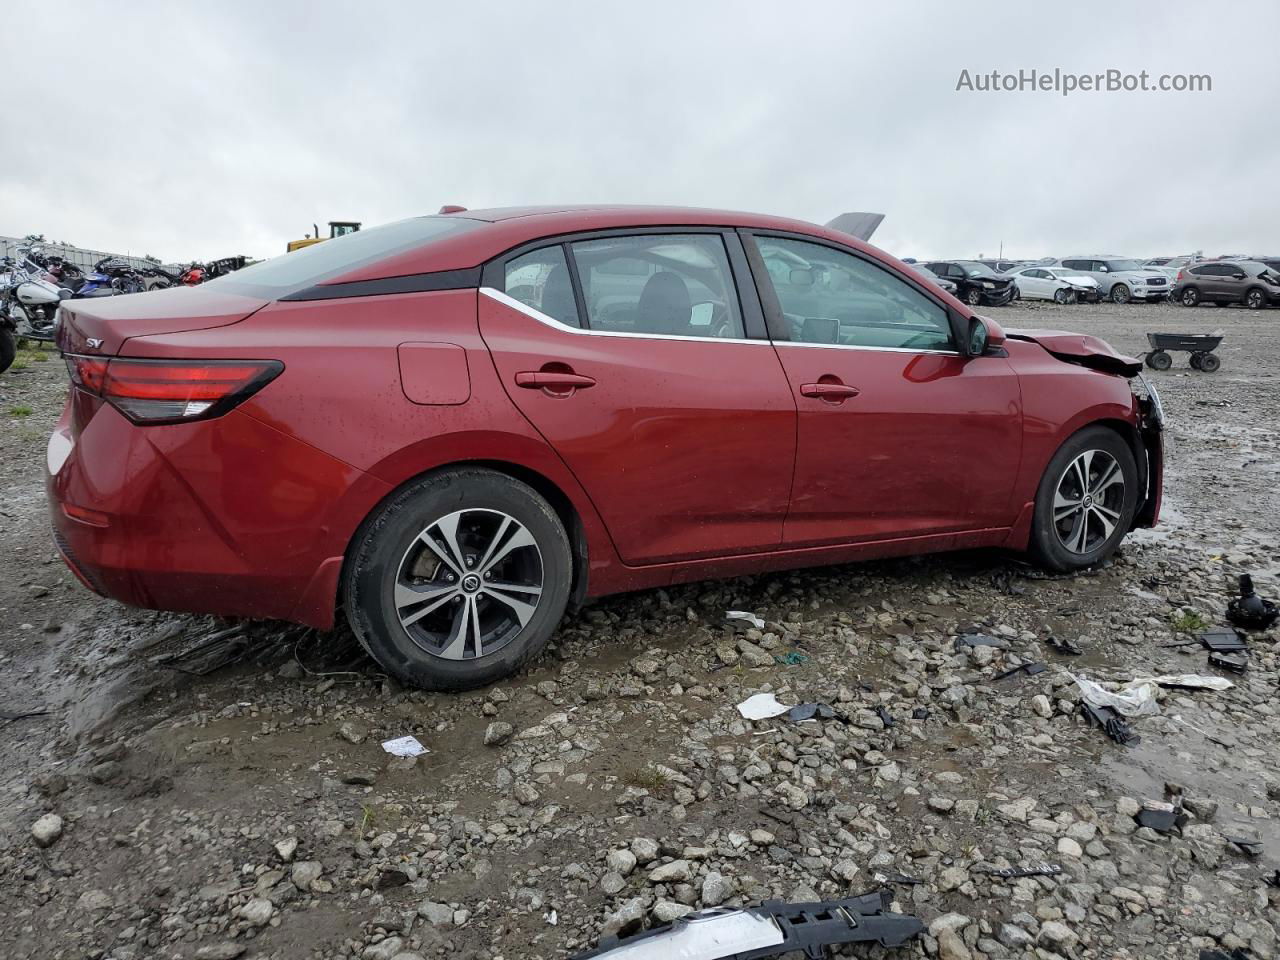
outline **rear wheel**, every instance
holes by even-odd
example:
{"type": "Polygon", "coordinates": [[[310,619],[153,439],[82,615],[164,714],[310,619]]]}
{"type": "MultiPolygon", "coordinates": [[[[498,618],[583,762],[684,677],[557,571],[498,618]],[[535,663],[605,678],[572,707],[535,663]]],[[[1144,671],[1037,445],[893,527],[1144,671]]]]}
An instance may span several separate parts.
{"type": "Polygon", "coordinates": [[[347,565],[345,595],[347,616],[358,638],[378,664],[403,683],[430,690],[461,690],[488,684],[514,672],[542,649],[564,613],[572,580],[572,557],[564,526],[547,501],[524,483],[489,469],[462,469],[436,474],[412,484],[374,514],[356,536],[347,565]]]}
{"type": "Polygon", "coordinates": [[[17,344],[13,332],[7,329],[0,329],[0,374],[8,369],[16,357],[17,344]]]}
{"type": "Polygon", "coordinates": [[[1197,288],[1193,287],[1188,287],[1181,293],[1181,302],[1183,306],[1194,307],[1198,305],[1200,301],[1200,294],[1197,288]]]}
{"type": "Polygon", "coordinates": [[[1147,360],[1147,364],[1151,369],[1161,371],[1167,370],[1171,368],[1173,363],[1171,355],[1162,350],[1158,350],[1148,355],[1147,360]]]}
{"type": "Polygon", "coordinates": [[[1116,283],[1110,291],[1110,297],[1113,302],[1119,304],[1127,304],[1131,299],[1131,293],[1128,287],[1123,283],[1116,283]]]}
{"type": "Polygon", "coordinates": [[[1201,369],[1201,362],[1203,355],[1202,353],[1196,352],[1191,354],[1189,363],[1192,368],[1197,370],[1201,369]]]}
{"type": "Polygon", "coordinates": [[[1205,353],[1201,355],[1199,368],[1202,372],[1213,373],[1220,369],[1221,361],[1217,355],[1212,353],[1205,353]]]}
{"type": "Polygon", "coordinates": [[[1112,430],[1099,426],[1084,429],[1070,438],[1053,457],[1042,478],[1037,495],[1031,541],[1032,552],[1046,567],[1061,571],[1079,570],[1097,564],[1111,555],[1130,528],[1137,503],[1137,469],[1133,454],[1126,442],[1112,430]]]}

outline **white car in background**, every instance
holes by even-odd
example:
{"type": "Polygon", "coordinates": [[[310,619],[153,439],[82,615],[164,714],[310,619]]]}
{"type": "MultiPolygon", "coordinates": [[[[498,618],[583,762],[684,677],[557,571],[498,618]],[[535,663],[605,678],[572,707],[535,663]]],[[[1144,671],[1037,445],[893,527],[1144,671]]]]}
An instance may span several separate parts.
{"type": "Polygon", "coordinates": [[[1155,257],[1143,262],[1143,268],[1159,270],[1164,273],[1170,278],[1170,282],[1175,281],[1179,272],[1183,269],[1204,259],[1202,256],[1191,255],[1172,257],[1155,257]]]}
{"type": "Polygon", "coordinates": [[[1089,288],[1085,281],[1092,285],[1093,292],[1096,299],[1097,288],[1091,278],[1081,276],[1071,280],[1069,271],[1062,271],[1063,276],[1056,275],[1057,268],[1040,265],[1029,265],[1011,271],[1019,296],[1024,299],[1047,300],[1061,304],[1074,303],[1082,293],[1087,294],[1089,288]]]}

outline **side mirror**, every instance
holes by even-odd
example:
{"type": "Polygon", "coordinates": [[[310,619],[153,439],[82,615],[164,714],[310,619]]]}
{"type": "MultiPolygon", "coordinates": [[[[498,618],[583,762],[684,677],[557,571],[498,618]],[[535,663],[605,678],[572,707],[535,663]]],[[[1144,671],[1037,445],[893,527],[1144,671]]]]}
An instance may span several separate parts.
{"type": "Polygon", "coordinates": [[[980,316],[975,316],[970,319],[967,341],[965,347],[965,355],[971,357],[980,356],[1003,345],[1005,338],[1003,330],[992,321],[980,316]]]}
{"type": "Polygon", "coordinates": [[[789,275],[789,284],[797,286],[805,286],[812,285],[814,281],[814,275],[812,269],[795,268],[790,270],[789,275]]]}
{"type": "Polygon", "coordinates": [[[1232,275],[1233,279],[1240,280],[1245,279],[1246,275],[1241,272],[1237,272],[1232,275]]]}

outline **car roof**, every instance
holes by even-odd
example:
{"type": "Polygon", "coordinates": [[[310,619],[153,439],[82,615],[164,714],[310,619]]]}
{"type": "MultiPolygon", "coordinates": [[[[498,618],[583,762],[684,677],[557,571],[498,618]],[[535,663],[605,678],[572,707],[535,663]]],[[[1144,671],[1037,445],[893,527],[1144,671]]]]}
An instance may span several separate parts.
{"type": "Polygon", "coordinates": [[[847,246],[893,264],[899,263],[884,252],[848,234],[802,220],[754,213],[680,206],[612,205],[599,204],[508,207],[460,211],[436,216],[476,221],[476,228],[448,235],[440,240],[362,266],[327,280],[326,285],[417,274],[474,268],[511,249],[541,239],[581,232],[612,229],[662,227],[737,227],[767,231],[801,233],[847,246]]]}

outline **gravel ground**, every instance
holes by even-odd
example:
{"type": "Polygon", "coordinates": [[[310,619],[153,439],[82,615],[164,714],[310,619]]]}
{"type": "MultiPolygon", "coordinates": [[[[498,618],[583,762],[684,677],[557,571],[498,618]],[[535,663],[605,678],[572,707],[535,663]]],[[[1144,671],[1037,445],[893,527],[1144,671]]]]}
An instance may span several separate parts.
{"type": "Polygon", "coordinates": [[[1264,882],[1280,865],[1276,633],[1252,636],[1250,669],[1226,692],[1162,690],[1159,715],[1133,721],[1142,743],[1124,748],[1081,722],[1073,673],[1108,682],[1166,673],[1213,673],[1187,631],[1220,620],[1235,577],[1251,571],[1263,593],[1280,594],[1276,366],[1280,313],[1157,305],[1055,307],[1019,304],[992,312],[1004,325],[1084,330],[1138,353],[1148,330],[1227,331],[1219,374],[1155,373],[1169,416],[1165,522],[1129,538],[1114,564],[1073,578],[1045,578],[1012,556],[976,553],[819,569],[639,593],[594,603],[564,625],[541,661],[500,687],[452,697],[401,690],[361,655],[345,630],[326,636],[283,625],[133,611],[87,593],[56,558],[47,531],[41,473],[45,439],[63,401],[66,374],[52,355],[0,377],[0,711],[48,713],[0,723],[0,956],[18,958],[565,958],[611,932],[713,905],[852,895],[900,875],[920,882],[893,885],[899,907],[926,922],[929,934],[898,950],[854,947],[856,956],[1097,958],[1192,957],[1208,946],[1275,957],[1280,891],[1264,882]],[[764,690],[786,703],[829,702],[839,717],[822,723],[744,722],[733,705],[764,690]],[[1180,834],[1160,835],[1134,821],[1140,801],[1162,797],[1181,790],[1190,817],[1180,834]],[[380,741],[412,733],[431,751],[413,761],[389,758],[380,741]],[[764,631],[726,626],[726,609],[752,609],[767,621],[764,631]],[[1056,875],[999,879],[990,868],[1060,865],[1056,875]],[[1000,645],[956,648],[955,634],[976,627],[1000,645]],[[1004,669],[1043,660],[1045,672],[995,679],[1004,669]],[[1084,654],[1067,657],[1048,646],[1048,636],[1073,640],[1084,654]],[[1262,841],[1253,858],[1225,836],[1262,841]]]}

